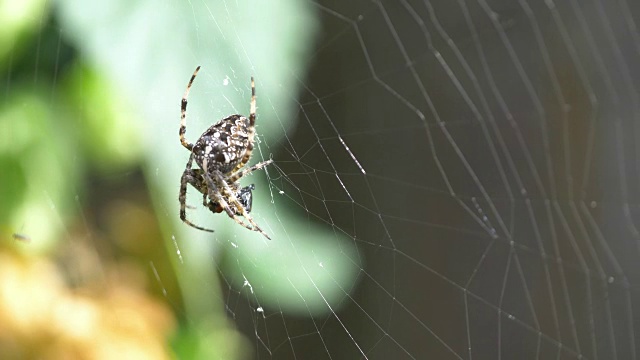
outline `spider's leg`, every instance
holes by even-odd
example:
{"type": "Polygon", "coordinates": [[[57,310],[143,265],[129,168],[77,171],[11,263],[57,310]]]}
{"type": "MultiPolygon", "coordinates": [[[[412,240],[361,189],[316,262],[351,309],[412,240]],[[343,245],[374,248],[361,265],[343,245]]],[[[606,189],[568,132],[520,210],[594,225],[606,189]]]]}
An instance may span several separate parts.
{"type": "MultiPolygon", "coordinates": [[[[204,198],[203,203],[206,207],[207,206],[206,202],[207,194],[207,187],[203,181],[203,178],[201,169],[191,169],[191,175],[192,179],[195,179],[195,181],[190,182],[191,185],[202,193],[204,198]]],[[[189,209],[195,209],[198,207],[194,206],[187,205],[185,206],[189,209]]],[[[189,162],[187,167],[191,166],[189,162]]]]}
{"type": "MultiPolygon", "coordinates": [[[[253,227],[252,229],[247,226],[244,226],[252,230],[256,231],[260,233],[269,240],[271,239],[257,224],[252,217],[245,209],[235,196],[236,195],[230,194],[230,201],[234,204],[241,214],[253,227]]],[[[236,222],[240,223],[241,221],[235,213],[232,217],[236,222]]]]}
{"type": "Polygon", "coordinates": [[[229,204],[225,199],[222,193],[214,189],[212,192],[216,202],[221,206],[221,208],[225,210],[228,216],[236,221],[240,225],[250,230],[256,230],[247,224],[239,218],[231,208],[229,204]]]}
{"type": "Polygon", "coordinates": [[[198,66],[191,77],[184,94],[181,101],[181,122],[179,130],[179,135],[181,143],[187,150],[192,151],[194,145],[188,142],[184,136],[186,132],[186,120],[187,100],[190,89],[195,78],[201,66],[198,66]]]}
{"type": "Polygon", "coordinates": [[[180,217],[183,222],[186,222],[186,205],[187,185],[192,178],[191,174],[192,174],[193,170],[191,169],[193,158],[191,155],[188,161],[186,168],[181,177],[179,193],[180,213],[180,217]]]}
{"type": "MultiPolygon", "coordinates": [[[[202,169],[196,168],[197,169],[192,169],[191,173],[194,180],[193,182],[190,182],[191,185],[203,194],[203,205],[207,207],[207,193],[208,195],[207,185],[204,180],[203,173],[202,169]]],[[[191,159],[192,161],[193,157],[192,155],[191,159]]],[[[188,163],[188,167],[191,165],[188,163]]],[[[194,208],[196,207],[191,207],[194,208]]]]}
{"type": "Polygon", "coordinates": [[[242,158],[235,168],[235,170],[238,170],[245,166],[249,161],[253,152],[255,136],[256,109],[255,83],[253,77],[251,77],[251,90],[252,94],[251,99],[250,106],[249,125],[246,130],[248,136],[246,149],[242,158]]]}
{"type": "MultiPolygon", "coordinates": [[[[208,193],[210,199],[215,200],[215,202],[219,204],[222,209],[226,211],[227,215],[235,220],[241,225],[251,230],[254,230],[241,220],[239,219],[235,219],[236,216],[234,211],[230,207],[226,200],[225,200],[223,195],[218,189],[220,188],[216,184],[216,182],[223,184],[222,186],[228,194],[233,194],[232,190],[226,182],[219,176],[216,177],[215,183],[209,174],[207,166],[208,164],[208,159],[206,156],[203,161],[203,167],[204,171],[203,176],[207,184],[209,190],[208,193]]],[[[212,208],[208,206],[210,209],[212,208]]]]}
{"type": "Polygon", "coordinates": [[[209,232],[214,232],[213,230],[204,228],[196,225],[187,220],[186,215],[186,205],[187,185],[190,184],[196,187],[199,183],[197,177],[197,173],[191,168],[192,158],[191,156],[187,164],[187,167],[183,173],[181,180],[179,193],[180,211],[180,219],[186,224],[197,229],[209,232]]]}
{"type": "Polygon", "coordinates": [[[234,191],[220,175],[218,175],[218,181],[222,183],[227,194],[229,201],[254,228],[249,227],[243,222],[238,217],[229,207],[227,203],[224,199],[220,199],[224,202],[220,202],[221,205],[227,209],[227,214],[232,218],[238,223],[251,230],[257,231],[270,240],[271,239],[257,224],[249,214],[244,207],[239,201],[235,195],[234,191]]]}
{"type": "Polygon", "coordinates": [[[230,175],[228,178],[228,182],[230,183],[234,183],[236,182],[244,176],[254,171],[259,170],[273,163],[273,159],[272,161],[271,159],[254,165],[248,168],[242,170],[230,175]]]}
{"type": "Polygon", "coordinates": [[[250,122],[250,126],[253,128],[255,126],[256,114],[256,95],[254,78],[252,76],[251,78],[251,86],[252,94],[250,104],[250,114],[249,118],[250,122]]]}
{"type": "Polygon", "coordinates": [[[205,155],[203,162],[203,166],[204,172],[203,177],[207,183],[209,194],[209,198],[218,203],[235,222],[250,230],[259,232],[268,239],[271,240],[269,236],[258,226],[239,201],[235,195],[234,189],[227,183],[222,175],[219,171],[208,172],[208,159],[205,155]],[[235,211],[233,211],[226,200],[228,197],[229,201],[253,227],[249,226],[236,215],[235,211]],[[224,194],[220,191],[216,183],[222,186],[224,194]],[[215,175],[215,181],[211,178],[215,175]]]}
{"type": "MultiPolygon", "coordinates": [[[[241,225],[250,230],[259,232],[269,240],[271,239],[257,224],[232,192],[228,194],[229,202],[235,206],[235,207],[240,213],[251,225],[250,226],[243,222],[234,212],[230,210],[230,207],[226,200],[221,196],[218,200],[220,204],[223,208],[227,209],[227,214],[237,223],[241,225]]],[[[227,188],[225,187],[225,191],[228,191],[227,188]]]]}
{"type": "MultiPolygon", "coordinates": [[[[250,214],[252,203],[252,190],[255,190],[255,184],[250,185],[245,187],[241,189],[237,189],[235,193],[236,197],[245,208],[245,210],[250,214]]],[[[220,213],[224,210],[220,204],[214,201],[209,197],[209,201],[204,205],[207,207],[214,213],[220,213]]],[[[235,215],[239,215],[238,211],[235,215]]]]}

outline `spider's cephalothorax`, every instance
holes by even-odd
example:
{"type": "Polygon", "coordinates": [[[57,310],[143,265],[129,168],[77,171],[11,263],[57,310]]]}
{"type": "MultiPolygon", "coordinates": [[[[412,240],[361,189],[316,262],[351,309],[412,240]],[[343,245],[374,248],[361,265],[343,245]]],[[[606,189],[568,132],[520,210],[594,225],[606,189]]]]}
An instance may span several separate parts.
{"type": "Polygon", "coordinates": [[[252,92],[249,118],[239,115],[231,115],[213,125],[202,134],[194,145],[185,140],[187,98],[192,84],[200,68],[199,65],[192,76],[182,99],[181,108],[181,123],[179,134],[182,145],[191,152],[186,168],[182,175],[179,195],[181,220],[192,227],[206,231],[214,231],[195,225],[186,219],[186,200],[187,184],[191,185],[203,194],[203,205],[215,213],[225,212],[239,224],[251,230],[259,232],[269,239],[267,235],[262,231],[249,214],[252,206],[252,192],[255,188],[254,184],[241,188],[238,181],[245,175],[269,165],[273,160],[264,161],[248,168],[244,168],[250,159],[253,149],[255,134],[256,105],[255,100],[255,87],[253,77],[251,83],[252,92]],[[249,224],[245,223],[240,217],[244,217],[249,224]],[[197,167],[192,169],[194,159],[197,167]]]}

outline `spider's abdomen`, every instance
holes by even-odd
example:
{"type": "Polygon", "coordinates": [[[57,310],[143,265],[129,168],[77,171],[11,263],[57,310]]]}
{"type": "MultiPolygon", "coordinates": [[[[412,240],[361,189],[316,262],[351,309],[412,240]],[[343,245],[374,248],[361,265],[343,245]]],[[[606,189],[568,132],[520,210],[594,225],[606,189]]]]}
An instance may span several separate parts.
{"type": "Polygon", "coordinates": [[[249,119],[240,115],[232,115],[224,119],[213,125],[202,134],[195,144],[193,151],[195,161],[202,169],[205,156],[207,159],[207,169],[209,173],[215,170],[219,171],[224,174],[230,173],[240,164],[250,145],[249,119]]]}

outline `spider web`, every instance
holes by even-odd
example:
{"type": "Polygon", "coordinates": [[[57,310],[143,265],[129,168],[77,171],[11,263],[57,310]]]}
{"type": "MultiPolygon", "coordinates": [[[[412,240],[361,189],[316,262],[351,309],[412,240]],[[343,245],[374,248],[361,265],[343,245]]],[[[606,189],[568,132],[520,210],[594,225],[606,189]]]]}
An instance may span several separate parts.
{"type": "Polygon", "coordinates": [[[274,204],[287,207],[352,239],[363,262],[355,289],[341,289],[340,311],[327,304],[327,314],[307,320],[290,319],[285,308],[264,308],[260,314],[251,311],[255,298],[230,286],[229,308],[241,328],[255,339],[258,358],[367,358],[558,358],[636,358],[638,249],[637,176],[638,96],[636,62],[640,53],[636,5],[625,2],[489,2],[481,0],[470,2],[408,2],[313,3],[322,19],[323,33],[311,58],[311,73],[301,81],[297,128],[276,154],[280,175],[269,178],[272,190],[285,192],[274,204]],[[236,302],[246,296],[250,303],[236,302]]]}
{"type": "MultiPolygon", "coordinates": [[[[193,241],[180,230],[171,233],[170,247],[176,263],[187,266],[205,261],[219,276],[194,275],[203,288],[222,286],[223,295],[204,292],[200,299],[218,298],[227,316],[252,343],[253,358],[300,359],[514,359],[637,359],[640,240],[638,210],[640,155],[636,142],[640,135],[640,100],[637,88],[640,45],[638,4],[628,1],[530,1],[415,1],[307,2],[321,24],[313,49],[303,57],[309,68],[289,68],[286,79],[270,78],[268,69],[255,65],[258,99],[258,142],[253,158],[274,160],[275,164],[251,178],[257,185],[252,215],[274,239],[268,243],[219,214],[215,224],[224,224],[214,239],[193,241]],[[295,106],[287,111],[277,91],[295,106]]],[[[248,110],[248,77],[223,60],[219,69],[200,75],[190,95],[187,137],[192,141],[214,119],[248,110]],[[227,104],[221,108],[206,100],[215,97],[227,104]]],[[[199,39],[182,47],[194,57],[211,45],[205,40],[211,33],[230,34],[222,28],[239,4],[225,1],[231,12],[212,15],[193,24],[199,39]]],[[[178,165],[172,163],[151,177],[161,184],[169,177],[167,196],[157,200],[161,221],[176,222],[178,165]]],[[[163,119],[173,118],[175,126],[160,129],[158,136],[177,139],[178,100],[190,71],[159,74],[159,78],[179,85],[165,114],[161,95],[155,102],[163,119]]],[[[253,50],[215,44],[213,49],[252,64],[253,50]]],[[[135,79],[140,66],[131,66],[115,77],[135,79]]],[[[211,214],[195,209],[193,222],[205,225],[211,214]]],[[[203,2],[189,4],[194,14],[208,11],[203,2]]],[[[163,158],[175,157],[177,147],[159,151],[163,158]]],[[[199,202],[191,189],[192,206],[199,202]]],[[[193,13],[180,19],[189,24],[193,13]]],[[[153,268],[160,288],[163,280],[153,268]]]]}
{"type": "Polygon", "coordinates": [[[344,291],[340,309],[300,326],[283,319],[284,309],[271,309],[243,326],[255,336],[260,357],[304,358],[312,351],[320,358],[636,358],[638,296],[636,290],[638,243],[635,185],[637,173],[638,100],[636,62],[640,48],[632,4],[588,2],[480,2],[433,2],[315,3],[323,22],[324,33],[313,56],[314,68],[301,85],[305,90],[299,100],[298,127],[277,157],[283,178],[271,179],[271,185],[289,195],[278,202],[291,203],[353,240],[366,264],[358,275],[358,287],[352,292],[344,291]]]}

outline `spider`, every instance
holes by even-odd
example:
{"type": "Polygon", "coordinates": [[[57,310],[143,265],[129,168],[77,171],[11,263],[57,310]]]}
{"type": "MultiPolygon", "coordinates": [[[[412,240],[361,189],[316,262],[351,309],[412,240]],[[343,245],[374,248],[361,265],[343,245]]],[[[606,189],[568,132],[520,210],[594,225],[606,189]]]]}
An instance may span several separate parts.
{"type": "Polygon", "coordinates": [[[254,145],[255,133],[256,106],[255,83],[251,76],[251,97],[249,118],[236,114],[228,116],[210,127],[200,136],[194,144],[190,143],[185,139],[187,99],[189,92],[199,70],[199,65],[195,70],[189,81],[181,102],[181,124],[179,130],[180,143],[191,153],[181,178],[179,195],[180,209],[180,218],[185,224],[203,231],[213,232],[213,230],[201,227],[190,222],[186,217],[186,203],[187,185],[189,184],[203,194],[203,205],[215,214],[224,211],[237,223],[250,230],[257,231],[270,240],[269,236],[258,226],[249,214],[252,207],[252,192],[255,188],[254,184],[240,188],[239,181],[242,177],[252,172],[263,168],[272,163],[271,159],[244,169],[251,157],[254,145]],[[197,167],[192,169],[194,159],[197,167]],[[249,224],[245,223],[240,217],[241,215],[249,224]]]}

